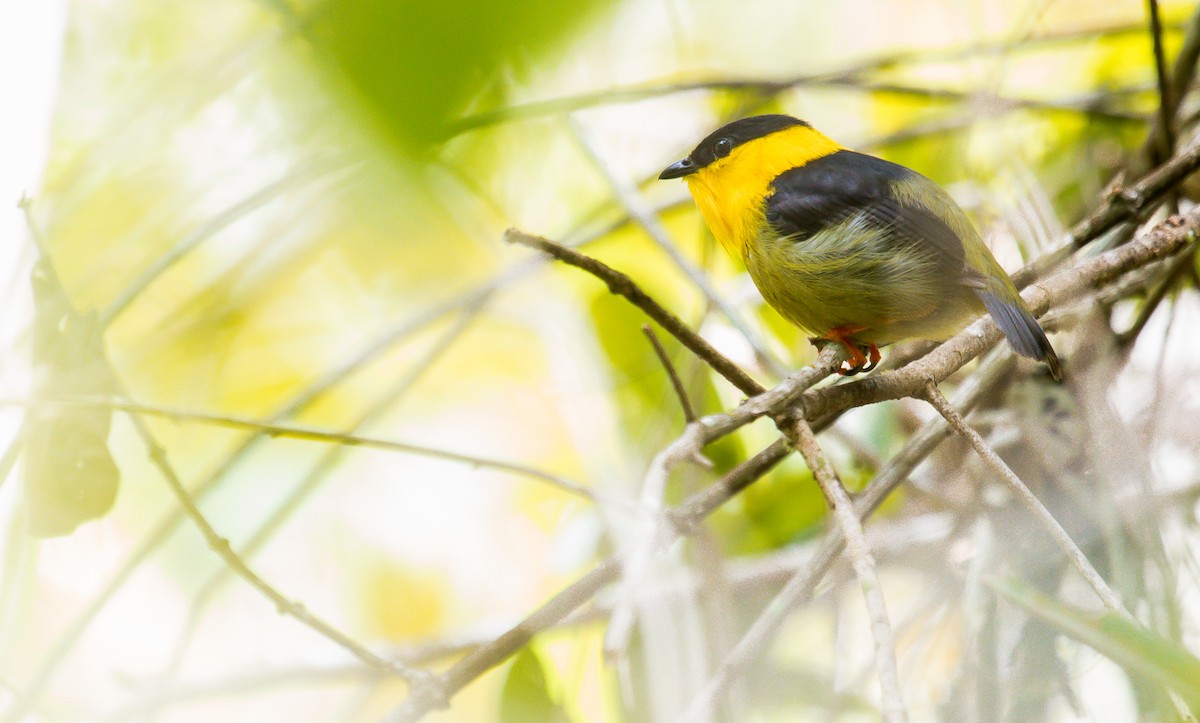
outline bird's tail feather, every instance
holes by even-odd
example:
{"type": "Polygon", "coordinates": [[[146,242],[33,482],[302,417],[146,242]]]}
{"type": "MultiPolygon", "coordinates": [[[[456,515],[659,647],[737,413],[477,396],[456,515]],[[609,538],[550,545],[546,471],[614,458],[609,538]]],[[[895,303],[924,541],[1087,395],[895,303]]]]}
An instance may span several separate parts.
{"type": "Polygon", "coordinates": [[[979,295],[988,311],[1015,351],[1024,356],[1044,362],[1055,380],[1061,380],[1063,376],[1060,362],[1054,350],[1038,322],[1023,303],[1015,303],[1003,299],[987,291],[980,291],[979,295]]]}

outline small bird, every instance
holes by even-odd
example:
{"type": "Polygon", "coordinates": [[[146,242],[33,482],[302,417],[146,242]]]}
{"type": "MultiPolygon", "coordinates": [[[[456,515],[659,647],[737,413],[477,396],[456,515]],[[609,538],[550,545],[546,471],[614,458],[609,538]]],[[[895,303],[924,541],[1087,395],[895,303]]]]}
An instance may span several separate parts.
{"type": "Polygon", "coordinates": [[[742,259],[764,299],[784,317],[814,337],[814,343],[836,342],[846,348],[848,368],[838,369],[843,376],[871,370],[880,360],[879,347],[904,339],[945,340],[986,310],[1019,354],[1044,362],[1056,381],[1062,378],[1061,364],[1046,335],[1013,284],[955,200],[936,183],[909,168],[844,148],[803,121],[787,115],[760,115],[731,122],[709,135],[686,157],[663,170],[659,179],[683,178],[712,233],[732,256],[742,259]]]}

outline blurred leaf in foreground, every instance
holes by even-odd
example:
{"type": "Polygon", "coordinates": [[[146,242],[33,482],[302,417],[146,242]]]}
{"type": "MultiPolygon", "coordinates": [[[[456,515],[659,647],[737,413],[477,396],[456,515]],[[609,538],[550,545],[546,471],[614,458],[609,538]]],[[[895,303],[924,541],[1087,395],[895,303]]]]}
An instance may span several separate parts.
{"type": "MultiPolygon", "coordinates": [[[[107,447],[112,411],[102,407],[56,407],[48,414],[37,410],[31,414],[28,443],[25,452],[25,491],[30,533],[39,536],[69,535],[79,524],[106,514],[115,500],[120,474],[107,447]]],[[[113,382],[104,354],[103,329],[94,312],[82,316],[75,311],[45,259],[36,264],[32,276],[36,313],[33,334],[33,358],[39,372],[38,387],[40,396],[85,396],[112,395],[113,382]]]]}
{"type": "Polygon", "coordinates": [[[1132,675],[1154,682],[1181,696],[1193,711],[1200,710],[1200,660],[1182,646],[1114,613],[1091,613],[1064,604],[1029,587],[1019,580],[1009,579],[993,582],[993,588],[1009,601],[1052,626],[1063,634],[1087,645],[1119,665],[1132,675]]]}
{"type": "Polygon", "coordinates": [[[580,0],[566,4],[552,0],[525,0],[519,3],[497,3],[486,0],[454,0],[434,4],[417,0],[344,0],[327,3],[316,10],[308,28],[322,60],[334,68],[331,78],[361,102],[371,118],[391,141],[400,141],[401,146],[418,146],[442,139],[448,123],[466,111],[471,103],[496,84],[499,69],[512,69],[569,32],[607,0],[580,0]]]}
{"type": "Polygon", "coordinates": [[[503,687],[500,709],[500,720],[507,722],[530,721],[543,721],[549,723],[562,723],[569,720],[562,708],[552,699],[548,690],[543,661],[531,646],[524,646],[514,658],[503,687]]]}

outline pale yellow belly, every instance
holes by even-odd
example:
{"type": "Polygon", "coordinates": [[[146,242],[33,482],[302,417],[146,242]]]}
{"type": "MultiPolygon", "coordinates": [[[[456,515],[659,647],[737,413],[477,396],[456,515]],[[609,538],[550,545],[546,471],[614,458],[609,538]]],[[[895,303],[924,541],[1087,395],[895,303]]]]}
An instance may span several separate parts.
{"type": "Polygon", "coordinates": [[[769,305],[806,332],[817,337],[837,328],[863,327],[852,336],[861,342],[882,345],[908,338],[947,339],[984,310],[974,291],[954,281],[939,277],[935,261],[916,253],[898,253],[890,248],[882,232],[861,227],[848,236],[843,229],[819,233],[800,242],[768,236],[746,246],[745,259],[750,275],[769,305]]]}

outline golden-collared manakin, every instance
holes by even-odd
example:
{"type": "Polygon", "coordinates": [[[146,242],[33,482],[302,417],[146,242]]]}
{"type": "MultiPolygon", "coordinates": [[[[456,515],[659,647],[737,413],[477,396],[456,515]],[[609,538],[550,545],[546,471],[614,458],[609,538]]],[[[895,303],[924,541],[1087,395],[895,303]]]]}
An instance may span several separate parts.
{"type": "Polygon", "coordinates": [[[908,338],[945,340],[986,310],[1018,353],[1044,362],[1056,380],[1063,376],[1058,358],[1040,325],[965,213],[942,187],[912,169],[844,148],[803,121],[786,115],[762,115],[731,122],[705,138],[688,156],[663,170],[660,179],[684,178],[710,230],[731,255],[742,259],[765,300],[787,319],[819,340],[837,342],[846,349],[849,367],[843,375],[871,369],[880,359],[878,347],[908,338]]]}

